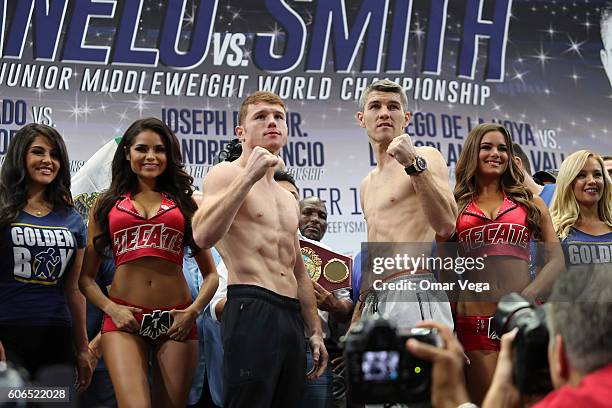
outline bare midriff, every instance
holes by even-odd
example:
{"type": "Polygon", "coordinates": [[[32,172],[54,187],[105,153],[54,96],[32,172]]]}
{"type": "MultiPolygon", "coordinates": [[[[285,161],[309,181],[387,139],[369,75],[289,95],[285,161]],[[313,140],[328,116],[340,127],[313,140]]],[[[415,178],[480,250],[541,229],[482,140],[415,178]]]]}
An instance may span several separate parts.
{"type": "Polygon", "coordinates": [[[135,305],[152,308],[161,307],[169,307],[189,303],[191,299],[190,292],[182,272],[182,267],[174,263],[158,257],[143,257],[138,259],[128,262],[117,267],[109,295],[135,305]]]}
{"type": "Polygon", "coordinates": [[[471,291],[465,291],[459,294],[459,301],[457,307],[457,312],[459,316],[493,315],[495,313],[499,299],[505,295],[514,292],[520,293],[530,282],[528,266],[526,261],[515,257],[507,256],[491,256],[484,259],[484,268],[481,270],[474,269],[466,272],[464,278],[470,282],[477,283],[489,283],[489,290],[481,292],[471,291]]]}

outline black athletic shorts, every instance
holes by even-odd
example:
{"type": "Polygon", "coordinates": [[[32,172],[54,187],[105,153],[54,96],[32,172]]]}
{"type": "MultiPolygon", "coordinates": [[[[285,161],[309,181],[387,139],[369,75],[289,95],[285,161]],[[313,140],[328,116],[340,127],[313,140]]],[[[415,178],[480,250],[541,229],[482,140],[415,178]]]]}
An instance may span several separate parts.
{"type": "Polygon", "coordinates": [[[252,285],[229,285],[221,325],[224,350],[224,385],[225,407],[233,408],[238,407],[260,408],[276,407],[283,408],[296,407],[301,400],[306,382],[306,368],[304,328],[298,300],[280,295],[264,288],[252,285]]]}

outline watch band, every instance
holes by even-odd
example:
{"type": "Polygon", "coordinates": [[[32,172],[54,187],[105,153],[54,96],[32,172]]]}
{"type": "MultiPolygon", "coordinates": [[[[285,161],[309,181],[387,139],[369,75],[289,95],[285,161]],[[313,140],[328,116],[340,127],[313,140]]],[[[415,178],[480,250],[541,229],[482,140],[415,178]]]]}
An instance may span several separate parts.
{"type": "Polygon", "coordinates": [[[421,156],[416,156],[414,162],[410,165],[405,167],[404,169],[406,173],[406,174],[411,175],[420,173],[426,170],[427,168],[427,164],[424,158],[420,157],[421,156]]]}
{"type": "Polygon", "coordinates": [[[411,165],[404,168],[404,169],[407,175],[411,175],[415,174],[419,172],[414,164],[411,165]]]}

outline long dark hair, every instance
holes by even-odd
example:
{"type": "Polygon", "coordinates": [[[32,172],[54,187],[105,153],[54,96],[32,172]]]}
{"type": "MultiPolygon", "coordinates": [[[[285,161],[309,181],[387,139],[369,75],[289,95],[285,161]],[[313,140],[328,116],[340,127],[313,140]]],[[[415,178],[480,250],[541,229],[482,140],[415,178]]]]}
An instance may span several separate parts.
{"type": "Polygon", "coordinates": [[[46,186],[44,194],[46,200],[53,205],[54,209],[59,209],[73,206],[70,190],[71,183],[70,178],[69,161],[66,146],[60,134],[54,128],[41,124],[32,123],[24,126],[15,134],[9,146],[0,174],[0,228],[4,228],[16,220],[21,210],[26,207],[29,177],[25,162],[27,153],[32,143],[37,136],[46,137],[56,151],[60,166],[57,175],[50,184],[46,186]]]}
{"type": "Polygon", "coordinates": [[[471,130],[466,139],[455,169],[456,179],[454,194],[460,214],[464,211],[468,203],[477,193],[476,175],[479,161],[478,157],[481,141],[486,133],[497,131],[503,135],[508,151],[508,165],[500,180],[501,188],[511,200],[524,206],[527,211],[527,224],[535,239],[541,239],[541,233],[540,224],[541,214],[533,199],[532,193],[524,187],[524,177],[521,170],[514,160],[514,152],[511,138],[508,132],[502,125],[484,123],[476,126],[471,130]]]}
{"type": "Polygon", "coordinates": [[[135,121],[125,132],[115,152],[112,163],[112,178],[110,187],[99,198],[95,206],[94,219],[98,222],[101,231],[100,235],[94,237],[94,246],[97,252],[103,256],[108,253],[106,248],[110,247],[111,242],[108,218],[109,212],[119,199],[129,193],[134,194],[138,193],[138,178],[133,172],[126,156],[135,139],[141,132],[149,130],[154,132],[162,138],[166,149],[167,165],[165,171],[157,178],[156,191],[163,192],[176,202],[185,219],[185,243],[192,248],[193,253],[197,253],[198,249],[193,240],[191,225],[191,218],[198,207],[192,197],[193,188],[192,187],[193,179],[184,169],[178,139],[165,123],[156,118],[146,118],[135,121]]]}

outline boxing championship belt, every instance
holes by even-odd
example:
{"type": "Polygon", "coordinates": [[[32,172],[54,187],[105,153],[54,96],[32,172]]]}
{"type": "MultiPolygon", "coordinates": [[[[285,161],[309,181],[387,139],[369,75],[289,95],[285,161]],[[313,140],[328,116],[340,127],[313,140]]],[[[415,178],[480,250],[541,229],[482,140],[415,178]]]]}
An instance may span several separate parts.
{"type": "Polygon", "coordinates": [[[324,248],[311,242],[300,239],[300,243],[301,251],[306,269],[311,279],[319,284],[327,290],[331,292],[337,290],[351,287],[352,258],[348,257],[324,248]]]}

